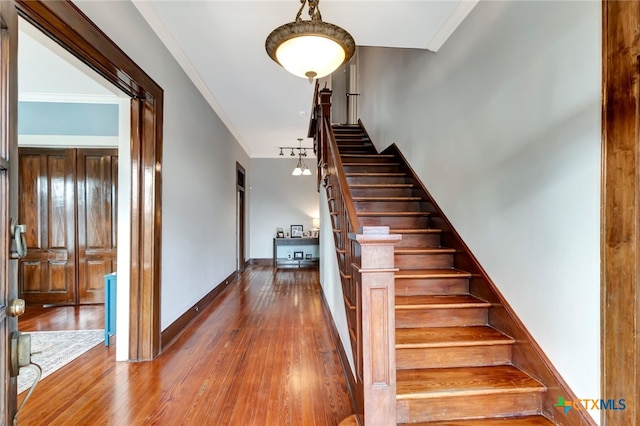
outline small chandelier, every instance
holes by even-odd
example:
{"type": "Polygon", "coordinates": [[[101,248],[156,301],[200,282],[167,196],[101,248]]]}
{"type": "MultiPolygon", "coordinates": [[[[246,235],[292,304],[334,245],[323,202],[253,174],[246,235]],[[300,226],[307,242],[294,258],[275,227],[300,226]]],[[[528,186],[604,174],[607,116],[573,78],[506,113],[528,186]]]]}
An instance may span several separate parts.
{"type": "Polygon", "coordinates": [[[308,78],[311,83],[314,78],[321,78],[330,74],[352,57],[355,51],[355,41],[347,31],[331,23],[323,22],[318,5],[320,0],[300,0],[301,6],[294,21],[283,25],[272,31],[266,39],[265,45],[268,55],[277,63],[296,76],[308,78]],[[305,21],[300,18],[304,7],[307,3],[311,20],[305,21]]]}
{"type": "Polygon", "coordinates": [[[302,157],[307,157],[307,153],[306,150],[312,148],[305,148],[301,147],[302,138],[298,138],[299,143],[299,147],[279,147],[280,151],[279,155],[284,157],[283,149],[291,150],[291,156],[294,156],[294,150],[298,150],[298,161],[292,173],[293,176],[298,176],[303,175],[307,176],[312,174],[311,170],[307,167],[302,157]]]}

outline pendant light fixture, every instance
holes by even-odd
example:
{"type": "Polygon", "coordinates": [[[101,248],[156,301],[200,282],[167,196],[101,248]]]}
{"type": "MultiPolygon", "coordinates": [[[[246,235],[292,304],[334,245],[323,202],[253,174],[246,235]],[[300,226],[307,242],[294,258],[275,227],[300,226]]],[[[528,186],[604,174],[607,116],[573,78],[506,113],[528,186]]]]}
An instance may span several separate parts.
{"type": "Polygon", "coordinates": [[[323,22],[319,8],[319,0],[300,0],[301,6],[294,21],[283,25],[272,31],[267,38],[265,43],[266,51],[271,58],[291,73],[302,78],[308,78],[311,83],[314,78],[321,78],[330,74],[352,57],[355,51],[355,41],[347,31],[331,23],[323,22]],[[302,11],[307,3],[311,19],[306,21],[301,19],[302,11]]]}
{"type": "Polygon", "coordinates": [[[307,166],[302,157],[307,157],[307,153],[306,150],[311,148],[303,148],[301,145],[303,138],[298,138],[299,143],[299,147],[279,147],[280,151],[280,155],[284,155],[282,152],[283,149],[291,149],[291,156],[294,156],[294,150],[298,150],[298,160],[295,168],[292,173],[293,176],[298,176],[302,175],[307,176],[312,174],[311,170],[307,166]]]}

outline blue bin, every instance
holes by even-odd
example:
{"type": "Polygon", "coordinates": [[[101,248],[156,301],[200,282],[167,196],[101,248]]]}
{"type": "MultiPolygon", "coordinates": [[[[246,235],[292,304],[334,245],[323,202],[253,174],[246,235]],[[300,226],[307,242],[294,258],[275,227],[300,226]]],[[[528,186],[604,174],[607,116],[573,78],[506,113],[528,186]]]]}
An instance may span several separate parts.
{"type": "Polygon", "coordinates": [[[116,334],[116,313],[117,277],[116,272],[113,272],[104,276],[105,304],[105,346],[109,346],[110,342],[110,337],[116,334]]]}

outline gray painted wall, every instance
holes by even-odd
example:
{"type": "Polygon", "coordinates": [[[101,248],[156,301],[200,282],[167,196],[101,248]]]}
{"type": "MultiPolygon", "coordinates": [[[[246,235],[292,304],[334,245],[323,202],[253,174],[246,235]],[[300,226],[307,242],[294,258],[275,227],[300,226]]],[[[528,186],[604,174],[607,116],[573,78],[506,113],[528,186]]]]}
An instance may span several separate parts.
{"type": "Polygon", "coordinates": [[[305,164],[312,170],[313,174],[309,176],[292,176],[291,173],[296,164],[296,160],[291,157],[286,156],[282,158],[269,159],[261,158],[251,158],[250,163],[251,172],[249,196],[252,208],[249,219],[251,238],[250,258],[257,259],[271,258],[273,251],[273,239],[277,227],[283,228],[286,232],[290,229],[290,225],[303,225],[304,231],[311,230],[313,218],[319,218],[319,196],[317,191],[316,176],[314,168],[315,158],[306,157],[305,164]]]}
{"type": "Polygon", "coordinates": [[[444,211],[521,319],[579,398],[600,398],[599,236],[600,169],[601,6],[599,2],[511,2],[481,1],[437,54],[425,51],[360,48],[359,55],[360,116],[379,149],[396,142],[444,211]]]}

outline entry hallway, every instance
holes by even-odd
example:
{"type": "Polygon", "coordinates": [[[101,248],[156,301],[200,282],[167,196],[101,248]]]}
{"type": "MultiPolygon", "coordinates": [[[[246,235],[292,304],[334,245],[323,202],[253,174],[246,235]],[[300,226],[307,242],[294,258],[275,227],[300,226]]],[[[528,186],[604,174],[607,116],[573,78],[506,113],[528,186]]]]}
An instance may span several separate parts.
{"type": "MultiPolygon", "coordinates": [[[[204,310],[182,334],[152,362],[131,363],[114,361],[115,347],[97,346],[78,359],[45,379],[37,388],[18,418],[18,425],[200,425],[277,426],[336,425],[352,413],[343,373],[322,307],[321,290],[316,270],[279,269],[275,273],[272,267],[251,266],[204,310]]],[[[43,328],[25,321],[20,323],[21,330],[43,328]]]]}

